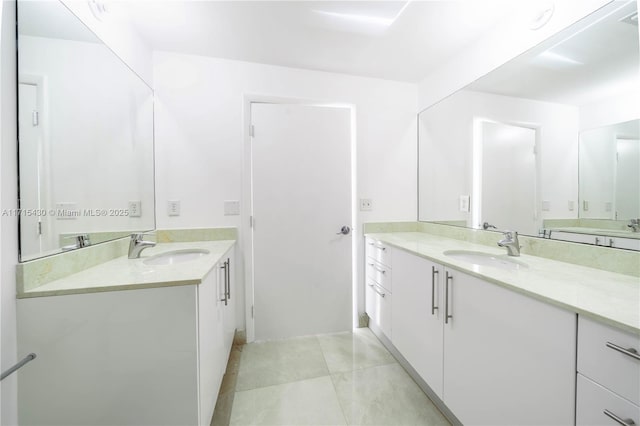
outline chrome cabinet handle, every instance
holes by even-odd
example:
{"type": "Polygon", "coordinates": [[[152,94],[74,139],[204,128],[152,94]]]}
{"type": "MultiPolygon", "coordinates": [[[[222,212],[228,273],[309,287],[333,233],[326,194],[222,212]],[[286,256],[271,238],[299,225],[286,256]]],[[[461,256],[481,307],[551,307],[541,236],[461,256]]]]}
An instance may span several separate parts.
{"type": "Polygon", "coordinates": [[[386,274],[386,270],[380,268],[376,266],[374,266],[374,270],[375,269],[379,272],[383,274],[386,274]]]}
{"type": "Polygon", "coordinates": [[[226,261],[225,277],[226,289],[226,296],[229,301],[231,299],[230,288],[230,261],[229,257],[226,261]]]}
{"type": "Polygon", "coordinates": [[[373,246],[374,244],[374,242],[370,242],[372,241],[368,242],[368,246],[369,245],[373,246]]]}
{"type": "Polygon", "coordinates": [[[607,347],[622,353],[628,356],[637,360],[640,360],[640,355],[636,349],[632,348],[624,348],[620,346],[610,342],[607,342],[606,345],[607,347]]]}
{"type": "Polygon", "coordinates": [[[225,307],[228,303],[227,290],[227,262],[225,261],[221,267],[220,265],[220,269],[224,269],[224,290],[223,295],[224,293],[224,298],[219,300],[225,303],[225,307]]]}
{"type": "Polygon", "coordinates": [[[631,419],[623,419],[607,409],[606,408],[603,412],[604,414],[619,424],[623,426],[630,426],[635,425],[635,422],[631,419]]]}
{"type": "Polygon", "coordinates": [[[453,277],[454,276],[450,275],[448,271],[445,272],[446,277],[445,296],[445,324],[448,324],[448,320],[453,317],[453,316],[449,314],[449,280],[453,281],[453,277]]]}
{"type": "Polygon", "coordinates": [[[376,246],[377,249],[384,251],[386,251],[386,247],[380,246],[376,246]]]}
{"type": "Polygon", "coordinates": [[[440,272],[434,267],[436,266],[432,266],[432,293],[431,291],[432,298],[432,302],[431,311],[432,315],[435,315],[435,310],[438,310],[438,308],[435,304],[435,276],[440,272]]]}

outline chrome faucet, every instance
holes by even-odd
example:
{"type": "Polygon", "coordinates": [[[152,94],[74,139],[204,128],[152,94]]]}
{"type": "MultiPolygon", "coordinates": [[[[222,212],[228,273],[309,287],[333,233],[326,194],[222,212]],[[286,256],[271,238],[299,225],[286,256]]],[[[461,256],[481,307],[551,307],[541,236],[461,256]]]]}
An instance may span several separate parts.
{"type": "Polygon", "coordinates": [[[152,241],[147,241],[143,240],[144,236],[151,234],[139,233],[131,234],[131,238],[129,247],[128,258],[131,259],[135,259],[139,258],[142,251],[147,248],[152,247],[156,245],[156,243],[152,241]]]}
{"type": "Polygon", "coordinates": [[[63,239],[73,239],[74,243],[70,245],[66,245],[60,248],[64,251],[67,251],[76,249],[90,246],[91,244],[90,238],[89,234],[81,234],[77,235],[63,237],[63,239]]]}
{"type": "Polygon", "coordinates": [[[640,219],[630,219],[630,223],[626,226],[632,229],[632,232],[640,232],[640,219]]]}
{"type": "Polygon", "coordinates": [[[502,240],[498,241],[497,245],[501,247],[505,247],[509,256],[520,256],[520,247],[518,239],[518,233],[514,231],[507,231],[509,230],[503,232],[504,236],[502,240]]]}

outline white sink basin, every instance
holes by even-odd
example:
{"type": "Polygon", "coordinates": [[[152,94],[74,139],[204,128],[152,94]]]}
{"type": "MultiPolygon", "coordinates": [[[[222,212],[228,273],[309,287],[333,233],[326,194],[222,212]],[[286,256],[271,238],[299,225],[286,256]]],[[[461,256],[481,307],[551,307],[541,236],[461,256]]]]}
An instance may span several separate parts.
{"type": "Polygon", "coordinates": [[[471,263],[475,265],[491,266],[503,269],[514,270],[529,268],[527,264],[506,255],[497,255],[478,251],[458,250],[451,250],[443,252],[443,254],[455,259],[471,263]]]}
{"type": "Polygon", "coordinates": [[[143,263],[147,265],[168,265],[192,261],[210,253],[209,250],[203,249],[182,249],[180,250],[174,250],[154,255],[144,260],[143,263]]]}

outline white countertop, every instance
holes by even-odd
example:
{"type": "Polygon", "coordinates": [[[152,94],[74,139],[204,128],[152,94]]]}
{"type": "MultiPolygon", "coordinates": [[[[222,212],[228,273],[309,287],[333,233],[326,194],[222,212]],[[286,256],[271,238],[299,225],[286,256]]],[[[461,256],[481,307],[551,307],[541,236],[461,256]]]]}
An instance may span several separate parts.
{"type": "Polygon", "coordinates": [[[18,294],[16,298],[24,298],[125,290],[159,287],[199,284],[220,260],[225,253],[236,244],[234,240],[188,242],[176,243],[160,243],[153,247],[145,249],[139,259],[128,259],[126,255],[101,264],[63,278],[50,282],[28,291],[18,294]],[[157,254],[180,249],[207,249],[210,253],[186,262],[169,265],[144,265],[143,260],[157,254]]]}
{"type": "Polygon", "coordinates": [[[516,270],[506,270],[496,267],[476,265],[460,260],[456,260],[442,253],[447,250],[474,250],[503,256],[507,251],[498,247],[493,247],[417,232],[400,232],[396,233],[372,233],[365,236],[375,239],[433,261],[546,302],[640,335],[640,278],[523,254],[515,259],[527,264],[529,268],[516,270]]]}

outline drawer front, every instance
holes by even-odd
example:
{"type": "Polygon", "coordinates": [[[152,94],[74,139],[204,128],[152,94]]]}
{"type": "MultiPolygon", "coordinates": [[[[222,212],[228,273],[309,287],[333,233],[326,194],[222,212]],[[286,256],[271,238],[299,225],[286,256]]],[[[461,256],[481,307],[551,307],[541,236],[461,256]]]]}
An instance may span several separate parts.
{"type": "Polygon", "coordinates": [[[391,256],[392,252],[391,247],[379,241],[369,238],[365,238],[365,252],[367,258],[371,258],[380,263],[388,267],[392,267],[391,260],[391,256]]]}
{"type": "Polygon", "coordinates": [[[369,257],[366,260],[366,278],[375,281],[379,285],[383,287],[390,292],[392,291],[391,268],[388,267],[380,263],[369,257]]]}
{"type": "Polygon", "coordinates": [[[367,290],[366,294],[367,300],[367,306],[371,300],[373,316],[368,313],[370,317],[370,321],[390,339],[391,339],[391,301],[392,294],[371,280],[367,280],[367,290]]]}
{"type": "Polygon", "coordinates": [[[603,426],[605,425],[640,424],[640,408],[580,374],[577,374],[577,381],[576,426],[586,425],[603,426]]]}
{"type": "Polygon", "coordinates": [[[628,349],[640,352],[640,336],[625,332],[583,317],[579,315],[578,342],[578,372],[635,404],[640,406],[640,359],[635,358],[638,354],[620,352],[628,349]]]}

